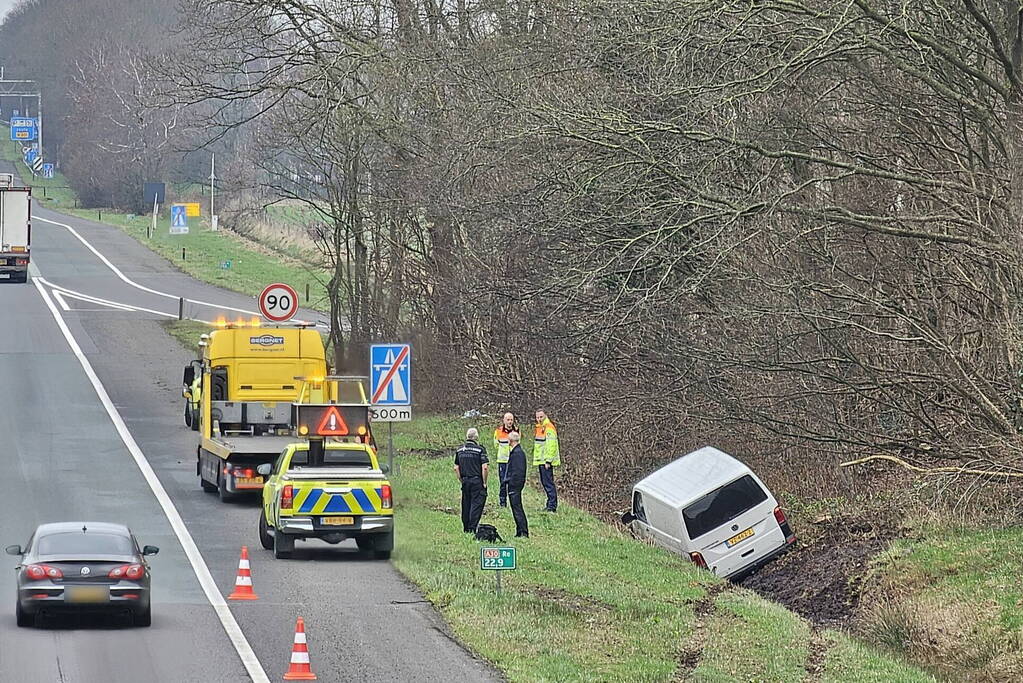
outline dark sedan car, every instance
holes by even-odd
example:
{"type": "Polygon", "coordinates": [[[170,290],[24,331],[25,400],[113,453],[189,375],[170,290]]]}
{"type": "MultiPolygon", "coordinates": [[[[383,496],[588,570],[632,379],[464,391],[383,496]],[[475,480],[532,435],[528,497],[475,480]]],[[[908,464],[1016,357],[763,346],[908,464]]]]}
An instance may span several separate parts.
{"type": "Polygon", "coordinates": [[[32,626],[39,615],[91,612],[127,612],[137,626],[151,626],[150,571],[145,556],[156,554],[159,549],[154,546],[146,546],[140,550],[136,538],[126,526],[118,524],[86,522],[40,524],[24,548],[18,545],[6,547],[6,553],[22,557],[17,569],[17,589],[16,616],[18,626],[32,626]]]}

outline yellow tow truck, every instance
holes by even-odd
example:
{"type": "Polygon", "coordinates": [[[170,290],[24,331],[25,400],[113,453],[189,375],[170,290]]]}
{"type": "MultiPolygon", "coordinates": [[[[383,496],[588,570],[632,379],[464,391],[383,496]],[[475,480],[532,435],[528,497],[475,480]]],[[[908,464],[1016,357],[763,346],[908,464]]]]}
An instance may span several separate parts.
{"type": "Polygon", "coordinates": [[[377,559],[389,559],[394,543],[393,502],[390,482],[386,478],[387,467],[379,464],[369,431],[369,406],[360,382],[361,399],[358,403],[314,405],[295,403],[294,410],[297,434],[309,441],[289,444],[281,453],[274,464],[261,464],[256,471],[268,480],[263,489],[263,503],[259,521],[259,536],[261,544],[279,559],[291,558],[296,540],[317,539],[334,544],[353,537],[361,550],[372,552],[377,559]]]}
{"type": "Polygon", "coordinates": [[[199,357],[184,368],[182,393],[185,399],[185,423],[200,434],[196,454],[196,470],[203,490],[217,492],[224,501],[246,493],[258,493],[263,487],[265,478],[256,471],[260,465],[274,463],[283,449],[295,441],[292,407],[295,402],[324,403],[337,399],[329,393],[338,386],[325,381],[327,370],[323,341],[318,331],[305,324],[264,326],[255,318],[250,322],[221,322],[218,329],[199,338],[199,357]],[[312,378],[320,381],[303,383],[300,378],[312,378]]]}

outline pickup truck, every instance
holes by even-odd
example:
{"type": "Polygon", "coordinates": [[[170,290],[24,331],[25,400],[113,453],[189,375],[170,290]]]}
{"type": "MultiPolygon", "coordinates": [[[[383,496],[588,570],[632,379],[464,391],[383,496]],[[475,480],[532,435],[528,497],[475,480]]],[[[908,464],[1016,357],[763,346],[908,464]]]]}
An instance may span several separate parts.
{"type": "Polygon", "coordinates": [[[378,462],[375,449],[367,443],[320,442],[311,457],[310,442],[298,442],[287,445],[273,465],[263,464],[256,469],[267,480],[263,488],[263,503],[259,521],[259,536],[262,546],[280,559],[291,558],[297,539],[320,539],[332,545],[353,537],[361,551],[370,551],[378,559],[389,559],[394,543],[393,506],[391,486],[378,462]]]}

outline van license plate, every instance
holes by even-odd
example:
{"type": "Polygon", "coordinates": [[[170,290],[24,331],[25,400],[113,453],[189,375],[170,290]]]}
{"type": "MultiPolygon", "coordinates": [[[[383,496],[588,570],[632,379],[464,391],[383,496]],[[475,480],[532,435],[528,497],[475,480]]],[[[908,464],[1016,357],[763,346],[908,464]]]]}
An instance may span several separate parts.
{"type": "Polygon", "coordinates": [[[341,526],[354,524],[354,517],[348,516],[343,516],[339,517],[323,517],[321,521],[323,525],[341,526]]]}
{"type": "Polygon", "coordinates": [[[742,541],[754,535],[754,528],[749,528],[732,537],[726,541],[726,547],[730,548],[742,541]]]}

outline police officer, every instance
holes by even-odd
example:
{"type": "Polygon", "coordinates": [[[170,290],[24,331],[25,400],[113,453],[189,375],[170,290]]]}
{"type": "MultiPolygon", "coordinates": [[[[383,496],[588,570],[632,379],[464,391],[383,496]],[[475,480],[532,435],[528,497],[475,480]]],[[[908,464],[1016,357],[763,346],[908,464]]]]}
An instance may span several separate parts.
{"type": "Polygon", "coordinates": [[[554,468],[560,466],[560,450],[558,440],[557,430],[542,408],[536,410],[536,421],[534,434],[533,465],[538,468],[540,481],[547,497],[545,512],[555,512],[557,508],[557,491],[554,479],[554,468]]]}
{"type": "Polygon", "coordinates": [[[525,485],[527,469],[526,455],[520,443],[520,434],[516,431],[512,431],[509,435],[510,450],[509,458],[502,483],[502,488],[507,487],[507,495],[516,526],[516,537],[529,537],[527,518],[522,505],[522,491],[525,485]]]}
{"type": "Polygon", "coordinates": [[[502,423],[494,431],[494,441],[499,472],[500,487],[499,492],[499,506],[506,507],[507,493],[506,472],[511,446],[509,442],[509,435],[513,432],[519,432],[518,428],[515,424],[514,416],[510,411],[503,415],[502,423]]]}
{"type": "Polygon", "coordinates": [[[469,428],[466,434],[466,442],[456,450],[454,470],[461,485],[461,514],[464,533],[475,533],[483,512],[486,499],[486,482],[488,474],[488,460],[485,448],[479,445],[479,436],[477,428],[469,428]]]}

